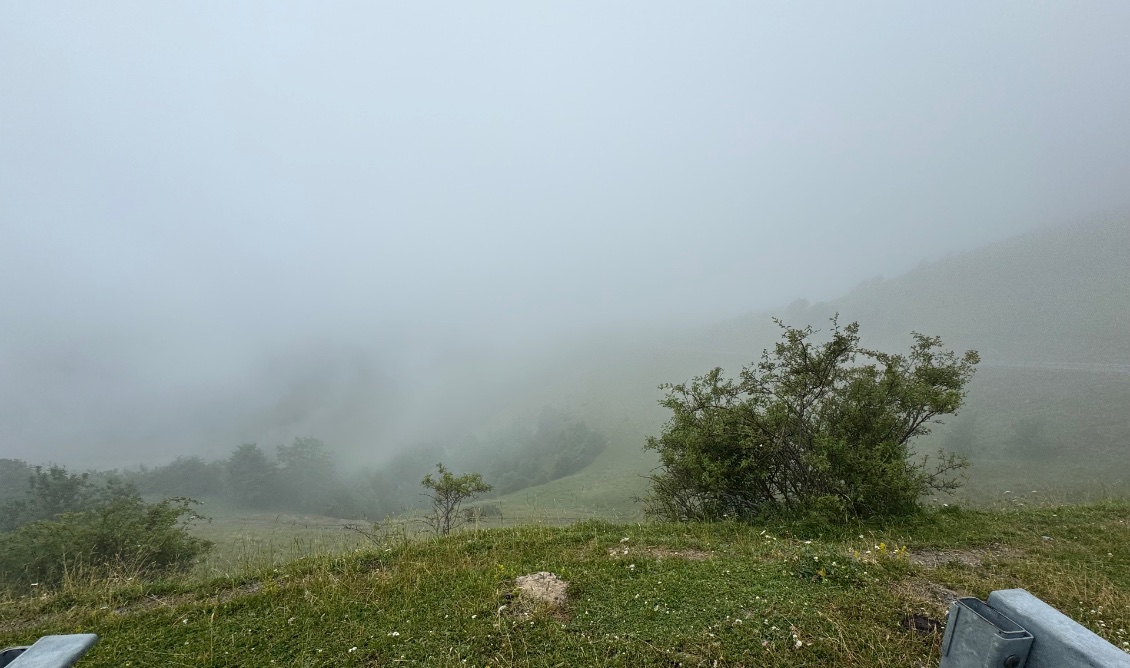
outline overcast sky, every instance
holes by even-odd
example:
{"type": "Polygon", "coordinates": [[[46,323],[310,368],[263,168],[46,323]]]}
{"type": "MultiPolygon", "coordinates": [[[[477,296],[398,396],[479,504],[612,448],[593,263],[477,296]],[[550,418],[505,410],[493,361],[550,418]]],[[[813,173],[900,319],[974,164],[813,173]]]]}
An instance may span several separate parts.
{"type": "Polygon", "coordinates": [[[656,320],[709,320],[806,297],[830,299],[870,276],[896,274],[926,259],[978,246],[1027,229],[1130,208],[1130,2],[917,3],[527,2],[36,2],[0,3],[0,456],[59,457],[65,442],[95,449],[159,438],[162,426],[223,408],[227,396],[280,366],[314,374],[378,377],[388,368],[459,346],[512,345],[556,332],[656,320]]]}

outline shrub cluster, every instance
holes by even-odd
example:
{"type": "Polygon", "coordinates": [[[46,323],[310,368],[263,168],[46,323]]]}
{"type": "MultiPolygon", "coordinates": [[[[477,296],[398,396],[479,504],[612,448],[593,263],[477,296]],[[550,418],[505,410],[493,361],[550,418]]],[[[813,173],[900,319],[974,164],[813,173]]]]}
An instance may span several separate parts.
{"type": "Polygon", "coordinates": [[[147,503],[132,485],[113,478],[100,485],[92,483],[89,474],[74,474],[59,466],[34,468],[23,496],[5,502],[2,511],[6,524],[4,533],[0,533],[0,587],[36,584],[47,586],[62,583],[68,576],[107,577],[115,574],[138,577],[188,570],[211,546],[210,542],[191,536],[188,524],[196,518],[190,499],[180,498],[147,503]]]}
{"type": "Polygon", "coordinates": [[[662,386],[668,391],[661,404],[673,412],[659,437],[649,437],[646,447],[660,453],[661,466],[644,501],[647,513],[670,520],[714,520],[726,517],[749,519],[777,513],[818,515],[825,518],[891,516],[915,512],[923,494],[936,490],[953,490],[967,462],[957,455],[943,455],[931,465],[928,459],[914,461],[911,440],[926,433],[937,417],[957,411],[979,358],[972,350],[961,356],[941,350],[941,339],[917,334],[908,355],[889,354],[861,348],[856,322],[841,328],[833,318],[831,339],[821,344],[813,342],[813,328],[792,328],[778,322],[784,333],[772,352],[765,350],[759,363],[743,367],[738,379],[725,379],[717,368],[684,384],[662,386]]]}

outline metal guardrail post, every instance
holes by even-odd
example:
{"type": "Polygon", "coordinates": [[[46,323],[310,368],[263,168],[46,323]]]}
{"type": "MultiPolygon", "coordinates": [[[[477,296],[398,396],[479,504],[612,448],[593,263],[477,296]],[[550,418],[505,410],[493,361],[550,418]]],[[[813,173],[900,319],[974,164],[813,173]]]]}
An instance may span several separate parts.
{"type": "Polygon", "coordinates": [[[961,598],[951,605],[942,644],[941,668],[1130,668],[1130,655],[1111,644],[1023,589],[992,591],[987,603],[974,598],[961,598]]]}
{"type": "Polygon", "coordinates": [[[31,646],[11,648],[0,651],[0,667],[15,668],[69,668],[97,642],[98,638],[96,634],[71,634],[67,635],[51,635],[42,637],[31,646]]]}
{"type": "Polygon", "coordinates": [[[962,598],[952,603],[943,638],[941,668],[1020,668],[1024,666],[1034,639],[1032,634],[1012,620],[976,598],[962,598]]]}

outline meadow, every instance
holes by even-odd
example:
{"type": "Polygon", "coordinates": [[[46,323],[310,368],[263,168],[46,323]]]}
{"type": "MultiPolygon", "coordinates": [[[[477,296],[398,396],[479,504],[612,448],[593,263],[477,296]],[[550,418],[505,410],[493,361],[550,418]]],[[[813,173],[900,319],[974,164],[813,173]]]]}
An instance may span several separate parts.
{"type": "Polygon", "coordinates": [[[994,589],[1025,587],[1117,645],[1130,648],[1130,503],[1110,501],[1079,506],[1001,507],[990,511],[939,507],[912,522],[827,528],[782,525],[622,523],[586,520],[558,527],[549,515],[542,522],[502,528],[473,528],[441,539],[393,529],[374,542],[308,518],[254,518],[214,520],[208,530],[220,548],[192,577],[157,582],[73,580],[58,590],[12,596],[0,605],[0,645],[16,644],[46,633],[95,632],[102,640],[80,665],[316,666],[435,665],[439,666],[682,665],[689,666],[936,665],[946,605],[957,595],[985,596],[994,589]],[[566,599],[553,605],[530,598],[515,586],[520,576],[545,571],[567,582],[566,599]]]}

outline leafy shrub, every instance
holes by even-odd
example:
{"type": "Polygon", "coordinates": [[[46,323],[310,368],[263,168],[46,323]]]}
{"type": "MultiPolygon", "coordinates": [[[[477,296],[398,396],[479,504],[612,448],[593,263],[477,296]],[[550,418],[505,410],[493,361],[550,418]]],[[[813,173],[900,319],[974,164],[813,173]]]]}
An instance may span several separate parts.
{"type": "Polygon", "coordinates": [[[915,333],[913,346],[906,357],[861,348],[856,322],[841,329],[833,317],[831,340],[819,345],[812,341],[813,328],[791,328],[779,322],[783,339],[755,365],[744,366],[737,380],[723,378],[719,367],[684,384],[662,386],[668,393],[660,403],[673,412],[659,437],[649,437],[646,448],[658,451],[662,465],[644,502],[647,513],[669,520],[714,520],[730,517],[749,519],[775,513],[826,517],[888,517],[917,511],[920,497],[931,490],[954,490],[960,483],[958,474],[968,463],[957,455],[942,455],[931,467],[928,460],[912,461],[911,440],[926,433],[938,416],[956,412],[980,357],[972,350],[961,357],[941,350],[941,339],[915,333]]]}
{"type": "Polygon", "coordinates": [[[95,484],[89,473],[70,473],[65,467],[54,464],[46,467],[40,466],[30,467],[19,496],[15,496],[0,504],[0,532],[12,531],[23,525],[42,520],[51,520],[65,513],[78,512],[96,505],[137,494],[136,489],[115,475],[109,475],[102,484],[95,484]]]}
{"type": "Polygon", "coordinates": [[[424,520],[440,535],[447,535],[453,530],[468,522],[470,518],[461,512],[462,503],[472,499],[479,494],[491,491],[492,487],[483,480],[481,474],[471,473],[455,476],[441,463],[436,465],[437,477],[427,474],[420,484],[427,490],[425,494],[431,501],[432,511],[424,520]]]}
{"type": "Polygon", "coordinates": [[[212,547],[210,542],[191,536],[188,531],[188,524],[197,517],[191,509],[193,501],[181,498],[146,504],[137,493],[107,499],[89,511],[64,513],[55,519],[32,522],[0,537],[0,584],[10,587],[21,584],[55,585],[64,581],[69,574],[80,572],[87,575],[104,576],[119,573],[142,577],[157,574],[187,570],[212,547]]]}

